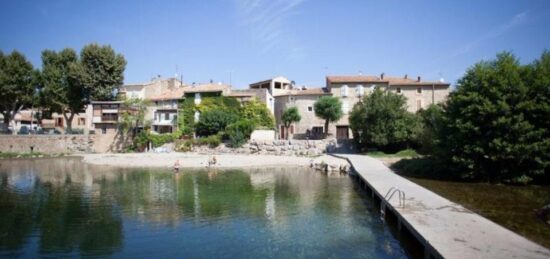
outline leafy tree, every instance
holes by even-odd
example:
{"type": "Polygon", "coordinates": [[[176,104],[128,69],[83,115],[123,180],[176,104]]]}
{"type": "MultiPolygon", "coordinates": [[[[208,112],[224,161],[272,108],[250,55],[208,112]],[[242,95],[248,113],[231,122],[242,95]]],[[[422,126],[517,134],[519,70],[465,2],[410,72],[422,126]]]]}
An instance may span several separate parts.
{"type": "Polygon", "coordinates": [[[256,126],[263,127],[271,129],[275,127],[275,121],[274,117],[271,112],[268,108],[265,103],[259,102],[256,98],[242,105],[241,112],[241,116],[246,119],[252,120],[256,126]]]}
{"type": "MultiPolygon", "coordinates": [[[[30,62],[20,53],[14,50],[11,54],[7,55],[0,51],[0,111],[3,116],[5,125],[9,125],[13,120],[14,116],[22,110],[26,106],[30,105],[34,97],[35,87],[33,77],[36,75],[30,62]]],[[[16,134],[15,129],[12,134],[16,134]]]]}
{"type": "Polygon", "coordinates": [[[222,110],[210,110],[205,112],[201,113],[199,120],[196,125],[196,134],[199,136],[208,136],[216,134],[219,132],[224,130],[228,125],[237,121],[238,119],[238,115],[222,110]]]}
{"type": "Polygon", "coordinates": [[[148,101],[135,98],[130,98],[123,101],[123,110],[121,114],[121,119],[119,125],[123,133],[130,132],[132,139],[136,136],[138,127],[144,127],[144,129],[150,127],[150,122],[145,120],[145,114],[147,110],[148,101]]]}
{"type": "Polygon", "coordinates": [[[521,66],[518,61],[512,54],[505,52],[497,55],[496,60],[479,62],[469,69],[459,81],[456,91],[450,94],[445,110],[446,114],[441,135],[442,156],[449,158],[455,163],[468,169],[461,174],[462,178],[491,181],[528,182],[544,173],[548,168],[550,161],[550,142],[549,131],[550,109],[549,105],[550,61],[548,52],[544,52],[541,59],[528,66],[521,66]]]}
{"type": "Polygon", "coordinates": [[[342,104],[339,98],[335,97],[327,96],[323,96],[317,100],[314,104],[314,110],[316,116],[325,120],[325,135],[328,135],[328,131],[329,123],[337,121],[341,118],[343,114],[342,109],[342,104]]]}
{"type": "MultiPolygon", "coordinates": [[[[298,107],[289,107],[291,108],[286,108],[283,112],[281,116],[281,120],[287,132],[288,132],[288,129],[292,123],[299,122],[301,119],[301,117],[297,108],[298,107]]],[[[288,138],[288,134],[286,134],[287,140],[288,138]]]]}
{"type": "Polygon", "coordinates": [[[241,105],[237,99],[233,97],[228,97],[216,95],[211,95],[203,94],[201,103],[199,105],[195,105],[194,100],[194,95],[190,94],[186,95],[184,100],[179,103],[180,111],[178,115],[178,126],[181,132],[186,135],[192,134],[195,131],[196,127],[195,117],[194,117],[196,110],[202,114],[209,111],[214,110],[221,110],[234,115],[237,116],[240,114],[241,105]]]}
{"type": "Polygon", "coordinates": [[[79,72],[84,78],[84,83],[86,86],[91,99],[92,100],[111,100],[114,98],[113,93],[114,89],[123,84],[125,65],[126,67],[126,59],[120,54],[118,54],[108,45],[101,46],[95,43],[87,45],[81,50],[80,56],[82,68],[79,72]]]}
{"type": "Polygon", "coordinates": [[[249,139],[251,134],[254,130],[256,126],[254,121],[247,119],[242,119],[238,121],[227,126],[225,132],[229,138],[232,147],[240,147],[249,139]]]}
{"type": "Polygon", "coordinates": [[[368,144],[384,150],[393,151],[403,148],[412,142],[416,137],[420,130],[420,124],[418,118],[413,114],[408,112],[406,108],[406,100],[404,96],[380,89],[376,89],[374,92],[364,97],[362,102],[357,103],[354,107],[350,115],[350,126],[354,135],[354,138],[359,146],[364,149],[368,144]]]}
{"type": "Polygon", "coordinates": [[[42,105],[48,108],[52,112],[57,112],[62,114],[67,122],[66,132],[71,132],[74,115],[83,111],[87,103],[87,92],[83,80],[84,76],[76,53],[73,49],[67,48],[59,52],[48,50],[42,51],[42,73],[41,78],[43,87],[41,93],[43,94],[42,105]]]}
{"type": "Polygon", "coordinates": [[[420,153],[430,155],[435,153],[439,142],[439,138],[438,134],[441,130],[442,125],[444,118],[444,111],[442,105],[435,105],[433,104],[428,107],[419,111],[418,114],[420,118],[422,125],[422,129],[420,133],[418,138],[419,150],[420,153]]]}

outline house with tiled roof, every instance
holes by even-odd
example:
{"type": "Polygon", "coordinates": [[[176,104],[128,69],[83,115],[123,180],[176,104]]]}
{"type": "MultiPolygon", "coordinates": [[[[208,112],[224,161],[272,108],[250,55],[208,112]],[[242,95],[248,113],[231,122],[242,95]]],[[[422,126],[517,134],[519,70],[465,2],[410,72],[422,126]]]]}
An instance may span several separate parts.
{"type": "Polygon", "coordinates": [[[294,87],[281,92],[275,97],[275,115],[278,134],[280,139],[291,138],[322,138],[322,129],[324,124],[323,120],[315,116],[313,105],[321,96],[330,96],[331,94],[327,88],[319,87],[294,87]],[[296,107],[301,117],[300,121],[292,124],[287,130],[281,120],[281,117],[284,110],[290,107],[296,107]],[[309,132],[308,136],[305,135],[309,132]]]}
{"type": "Polygon", "coordinates": [[[450,84],[442,80],[436,81],[428,81],[424,80],[419,76],[415,78],[410,78],[406,75],[399,77],[386,76],[383,72],[380,76],[358,75],[340,75],[326,76],[326,87],[332,95],[341,98],[342,104],[343,116],[339,121],[335,122],[329,132],[335,134],[336,138],[345,139],[351,137],[351,131],[349,128],[349,114],[354,105],[362,99],[364,95],[377,88],[382,89],[403,95],[407,101],[407,110],[410,112],[415,112],[432,104],[436,104],[445,101],[450,91],[450,84]]]}

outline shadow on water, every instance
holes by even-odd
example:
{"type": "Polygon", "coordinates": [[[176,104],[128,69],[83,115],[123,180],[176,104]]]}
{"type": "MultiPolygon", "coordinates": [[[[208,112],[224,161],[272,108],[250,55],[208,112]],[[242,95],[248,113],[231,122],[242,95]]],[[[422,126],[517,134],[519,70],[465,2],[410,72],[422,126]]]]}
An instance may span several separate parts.
{"type": "Polygon", "coordinates": [[[328,176],[301,168],[270,168],[239,170],[189,170],[175,174],[169,170],[149,169],[122,169],[85,165],[75,158],[2,161],[0,170],[0,256],[12,257],[65,256],[108,256],[123,257],[146,256],[177,257],[333,257],[360,258],[404,258],[409,257],[379,217],[379,210],[353,180],[346,176],[328,176]]]}

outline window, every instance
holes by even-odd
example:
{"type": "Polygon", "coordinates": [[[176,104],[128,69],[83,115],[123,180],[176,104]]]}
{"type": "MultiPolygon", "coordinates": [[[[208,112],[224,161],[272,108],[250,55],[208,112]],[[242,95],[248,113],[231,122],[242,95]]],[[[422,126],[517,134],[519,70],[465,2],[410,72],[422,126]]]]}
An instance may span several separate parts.
{"type": "Polygon", "coordinates": [[[364,95],[364,86],[362,85],[358,85],[356,89],[357,96],[361,97],[362,96],[364,95]]]}
{"type": "Polygon", "coordinates": [[[80,125],[85,125],[85,118],[78,118],[77,124],[80,125]]]}
{"type": "Polygon", "coordinates": [[[195,100],[194,98],[195,104],[200,104],[201,102],[201,94],[199,93],[195,93],[195,100]]]}
{"type": "Polygon", "coordinates": [[[313,110],[313,106],[308,106],[307,108],[308,112],[312,112],[313,110]]]}
{"type": "Polygon", "coordinates": [[[422,88],[420,87],[417,88],[417,93],[420,94],[422,93],[422,88]]]}
{"type": "Polygon", "coordinates": [[[103,127],[102,130],[102,134],[106,134],[107,132],[107,131],[106,127],[103,127]]]}
{"type": "Polygon", "coordinates": [[[343,97],[347,97],[348,95],[348,85],[343,85],[340,90],[341,91],[340,95],[343,97]]]}
{"type": "Polygon", "coordinates": [[[399,86],[397,89],[396,87],[396,92],[399,93],[401,93],[401,89],[399,86]]]}
{"type": "Polygon", "coordinates": [[[315,134],[322,134],[323,132],[323,127],[321,126],[316,126],[312,128],[312,132],[315,134]]]}
{"type": "Polygon", "coordinates": [[[200,112],[199,111],[195,111],[194,117],[194,121],[197,122],[199,121],[200,116],[200,112]]]}
{"type": "Polygon", "coordinates": [[[342,103],[342,111],[345,115],[346,114],[349,112],[349,107],[348,102],[344,101],[342,103]]]}
{"type": "Polygon", "coordinates": [[[165,119],[164,117],[165,120],[169,120],[169,113],[165,113],[165,117],[164,115],[165,119]]]}

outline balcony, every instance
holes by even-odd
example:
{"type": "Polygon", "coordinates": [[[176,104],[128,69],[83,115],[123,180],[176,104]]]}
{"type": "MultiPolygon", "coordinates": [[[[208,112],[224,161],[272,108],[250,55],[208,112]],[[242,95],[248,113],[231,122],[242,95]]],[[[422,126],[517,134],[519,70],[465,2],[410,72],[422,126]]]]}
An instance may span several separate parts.
{"type": "Polygon", "coordinates": [[[156,106],[156,109],[159,110],[177,110],[178,108],[177,104],[160,104],[156,106]]]}
{"type": "Polygon", "coordinates": [[[167,120],[161,119],[163,120],[154,120],[152,123],[152,125],[165,126],[174,126],[176,125],[176,121],[175,119],[171,120],[167,120]]]}

